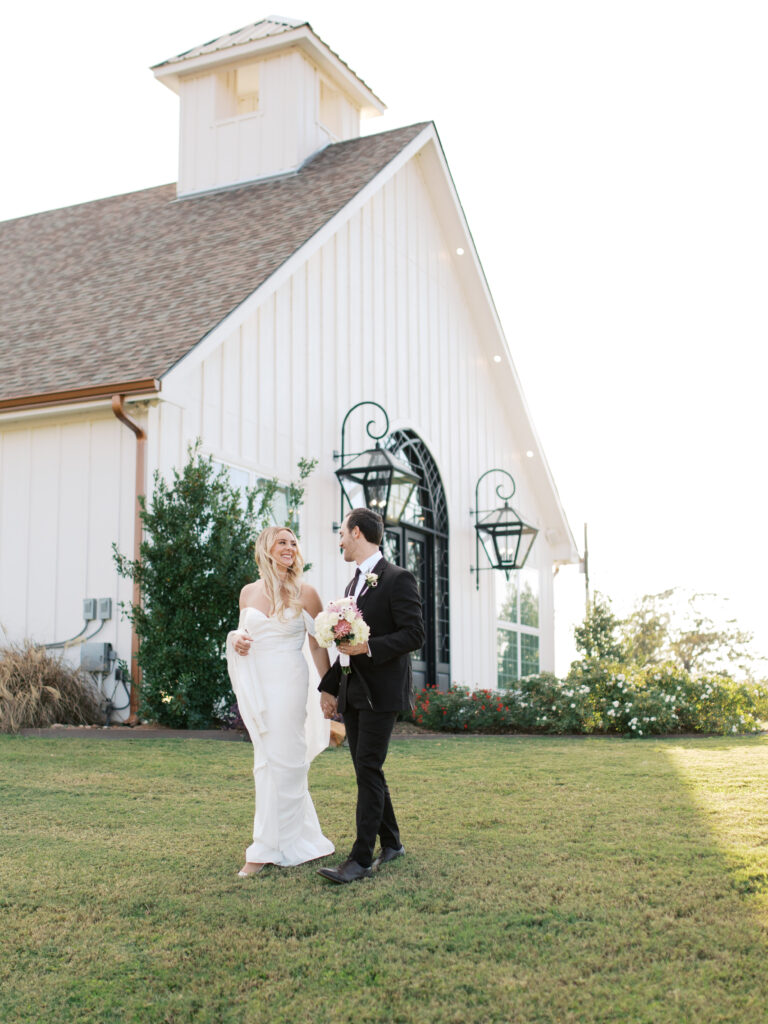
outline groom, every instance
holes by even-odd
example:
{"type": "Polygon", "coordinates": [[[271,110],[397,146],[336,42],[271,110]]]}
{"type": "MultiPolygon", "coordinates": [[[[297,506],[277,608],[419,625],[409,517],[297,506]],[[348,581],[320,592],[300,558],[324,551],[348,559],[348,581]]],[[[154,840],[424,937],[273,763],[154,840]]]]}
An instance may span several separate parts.
{"type": "Polygon", "coordinates": [[[351,674],[343,674],[338,659],[320,681],[321,705],[326,718],[342,712],[357,780],[356,839],[349,857],[336,868],[322,868],[317,872],[335,883],[344,884],[372,875],[372,870],[405,854],[382,767],[398,712],[411,707],[412,679],[410,653],[423,646],[424,636],[420,596],[413,574],[386,561],[380,551],[384,528],[382,517],[367,508],[352,509],[341,525],[339,543],[345,562],[356,562],[356,572],[344,595],[354,597],[371,632],[367,644],[341,644],[337,650],[350,656],[351,674]],[[381,851],[374,861],[374,849],[377,833],[381,841],[381,851]]]}

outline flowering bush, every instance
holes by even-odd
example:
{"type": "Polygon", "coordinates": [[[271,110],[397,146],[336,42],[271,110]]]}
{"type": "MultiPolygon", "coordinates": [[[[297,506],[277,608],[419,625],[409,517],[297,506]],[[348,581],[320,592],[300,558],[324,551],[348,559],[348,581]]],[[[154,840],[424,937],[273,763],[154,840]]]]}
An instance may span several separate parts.
{"type": "Polygon", "coordinates": [[[575,664],[566,681],[546,673],[521,679],[514,690],[472,690],[458,686],[445,693],[429,688],[417,694],[411,718],[418,726],[437,731],[488,733],[534,732],[539,733],[612,733],[638,737],[683,732],[744,733],[757,731],[768,717],[768,688],[763,684],[738,683],[726,676],[704,676],[694,679],[680,667],[670,664],[639,669],[614,664],[584,662],[575,664]]]}
{"type": "Polygon", "coordinates": [[[585,732],[593,717],[587,701],[587,693],[549,674],[543,674],[522,679],[515,690],[496,691],[484,689],[471,691],[464,687],[454,687],[447,694],[430,688],[417,693],[415,705],[411,718],[416,724],[434,730],[493,733],[524,732],[585,732]]]}

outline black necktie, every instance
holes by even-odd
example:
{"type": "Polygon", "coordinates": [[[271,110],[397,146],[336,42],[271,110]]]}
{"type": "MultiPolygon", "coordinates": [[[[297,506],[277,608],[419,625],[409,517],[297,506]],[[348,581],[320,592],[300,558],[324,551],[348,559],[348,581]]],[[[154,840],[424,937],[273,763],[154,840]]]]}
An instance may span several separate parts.
{"type": "Polygon", "coordinates": [[[355,574],[348,588],[346,596],[353,596],[354,598],[355,593],[361,573],[360,567],[357,567],[355,574]]]}

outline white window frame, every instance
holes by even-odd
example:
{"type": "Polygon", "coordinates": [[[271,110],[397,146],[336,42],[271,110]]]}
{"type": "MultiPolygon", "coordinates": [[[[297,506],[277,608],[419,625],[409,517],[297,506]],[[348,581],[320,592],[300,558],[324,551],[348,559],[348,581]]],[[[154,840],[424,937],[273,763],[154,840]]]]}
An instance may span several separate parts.
{"type": "MultiPolygon", "coordinates": [[[[539,579],[539,584],[536,595],[539,625],[535,627],[524,625],[520,621],[514,622],[497,618],[494,640],[495,688],[502,691],[509,689],[499,685],[498,658],[499,630],[503,630],[508,633],[513,633],[517,635],[516,654],[516,665],[517,681],[523,678],[522,667],[522,637],[526,635],[535,637],[538,641],[538,665],[536,675],[541,671],[541,580],[539,570],[535,569],[539,579]]],[[[520,618],[522,605],[521,598],[521,581],[525,578],[522,571],[514,571],[509,582],[514,578],[516,589],[516,610],[518,621],[520,618]]],[[[496,604],[497,598],[494,593],[494,601],[496,604]]]]}
{"type": "MultiPolygon", "coordinates": [[[[262,481],[270,481],[276,478],[262,471],[236,463],[228,459],[219,458],[211,453],[213,464],[217,472],[222,468],[246,474],[248,478],[247,488],[252,488],[262,481]]],[[[287,513],[288,507],[287,503],[289,483],[284,483],[278,476],[278,492],[284,492],[287,513]]],[[[274,522],[274,525],[281,526],[285,523],[274,522]]],[[[301,510],[299,510],[299,523],[301,523],[301,510]]],[[[240,486],[234,484],[230,478],[230,482],[235,486],[240,486]]]]}

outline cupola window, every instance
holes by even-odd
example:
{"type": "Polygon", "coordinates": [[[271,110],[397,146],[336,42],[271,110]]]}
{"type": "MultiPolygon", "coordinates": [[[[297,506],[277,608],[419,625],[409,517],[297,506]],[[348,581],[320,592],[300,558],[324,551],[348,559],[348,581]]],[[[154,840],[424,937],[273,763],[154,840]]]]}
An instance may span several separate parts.
{"type": "Polygon", "coordinates": [[[342,111],[342,98],[339,92],[321,78],[320,85],[319,110],[319,119],[322,124],[334,138],[341,139],[343,134],[342,111]]]}
{"type": "Polygon", "coordinates": [[[251,63],[223,73],[218,76],[218,101],[217,106],[218,118],[222,120],[259,111],[259,63],[251,63]]]}

